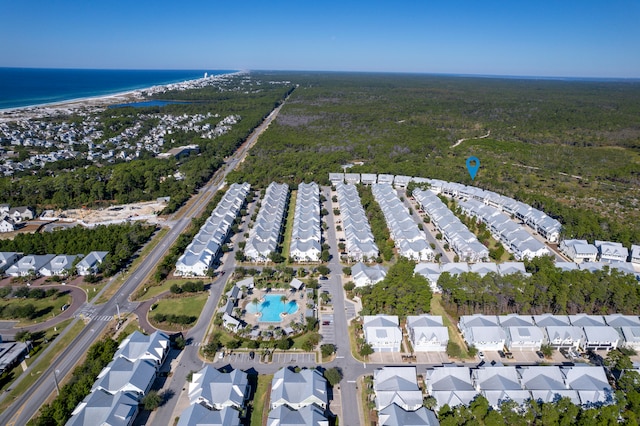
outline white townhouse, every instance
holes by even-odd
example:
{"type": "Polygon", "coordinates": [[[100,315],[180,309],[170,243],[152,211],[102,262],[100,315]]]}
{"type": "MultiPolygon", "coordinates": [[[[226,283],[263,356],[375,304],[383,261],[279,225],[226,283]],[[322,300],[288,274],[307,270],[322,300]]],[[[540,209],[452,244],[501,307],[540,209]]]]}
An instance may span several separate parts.
{"type": "Polygon", "coordinates": [[[386,367],[380,368],[374,371],[373,380],[373,387],[375,396],[376,408],[379,411],[393,404],[397,405],[406,411],[413,411],[419,409],[423,404],[423,398],[422,391],[419,389],[417,379],[417,371],[415,366],[409,367],[386,367]]]}
{"type": "Polygon", "coordinates": [[[640,265],[640,245],[632,245],[631,247],[630,262],[637,265],[640,265]]]}
{"type": "Polygon", "coordinates": [[[424,314],[419,316],[407,316],[406,327],[414,352],[445,352],[449,339],[448,328],[443,325],[443,321],[441,316],[436,316],[424,314]]]}
{"type": "Polygon", "coordinates": [[[109,252],[105,251],[92,251],[80,260],[76,265],[76,270],[78,274],[82,276],[94,274],[98,272],[99,267],[104,261],[109,252]]]}
{"type": "Polygon", "coordinates": [[[618,242],[600,241],[596,239],[595,244],[598,249],[599,255],[599,260],[602,262],[612,263],[613,262],[626,262],[629,255],[628,249],[618,242]]]}
{"type": "Polygon", "coordinates": [[[568,240],[563,240],[560,245],[560,250],[570,258],[574,263],[590,262],[594,262],[597,260],[598,250],[595,245],[589,244],[586,240],[570,239],[568,240]]]}
{"type": "Polygon", "coordinates": [[[366,342],[370,345],[375,352],[400,352],[402,340],[402,332],[399,326],[399,320],[397,316],[385,315],[377,315],[373,316],[363,316],[363,330],[366,342]]]}

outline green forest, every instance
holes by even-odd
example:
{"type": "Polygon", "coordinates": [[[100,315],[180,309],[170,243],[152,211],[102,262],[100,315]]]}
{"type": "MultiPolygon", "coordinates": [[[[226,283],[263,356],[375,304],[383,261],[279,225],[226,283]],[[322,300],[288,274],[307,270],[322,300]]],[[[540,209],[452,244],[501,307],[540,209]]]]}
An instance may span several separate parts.
{"type": "Polygon", "coordinates": [[[415,263],[405,258],[400,258],[395,264],[391,266],[384,280],[374,285],[356,288],[355,292],[361,297],[363,308],[360,315],[372,315],[383,314],[404,317],[409,313],[413,315],[419,315],[430,311],[432,294],[431,289],[426,279],[420,275],[414,275],[415,263]]]}
{"type": "Polygon", "coordinates": [[[514,274],[501,276],[491,272],[483,277],[475,273],[466,273],[455,276],[443,272],[437,283],[442,288],[444,306],[456,316],[479,313],[497,315],[512,313],[525,314],[541,314],[545,313],[560,314],[608,314],[615,313],[632,314],[640,312],[640,287],[634,276],[610,269],[594,272],[580,270],[562,271],[556,267],[550,257],[538,258],[526,263],[527,270],[531,275],[514,274]]]}
{"type": "Polygon", "coordinates": [[[100,225],[93,228],[86,228],[81,226],[50,232],[19,234],[12,240],[0,240],[0,252],[20,252],[26,255],[57,254],[64,254],[71,255],[80,254],[85,255],[92,251],[106,251],[110,252],[100,267],[106,276],[110,276],[123,267],[130,258],[154,233],[156,227],[135,222],[116,225],[100,225]]]}
{"type": "Polygon", "coordinates": [[[436,178],[473,185],[507,195],[541,208],[564,223],[566,235],[573,238],[610,239],[627,244],[640,242],[640,126],[637,118],[640,112],[640,84],[631,82],[596,82],[454,77],[400,74],[315,73],[263,73],[271,79],[286,79],[299,84],[279,114],[249,155],[242,168],[229,177],[234,182],[248,181],[255,186],[267,186],[271,181],[288,182],[291,186],[310,179],[327,185],[329,172],[342,172],[342,165],[354,165],[347,171],[397,174],[436,178]],[[465,159],[473,155],[482,161],[476,180],[472,181],[466,169],[465,159]],[[466,140],[454,147],[461,138],[466,140]]]}

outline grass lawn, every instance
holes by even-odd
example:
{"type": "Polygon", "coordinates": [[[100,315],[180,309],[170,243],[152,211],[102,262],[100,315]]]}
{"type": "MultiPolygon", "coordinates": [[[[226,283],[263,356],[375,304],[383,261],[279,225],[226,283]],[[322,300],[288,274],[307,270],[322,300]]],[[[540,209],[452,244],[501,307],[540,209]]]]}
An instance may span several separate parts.
{"type": "MultiPolygon", "coordinates": [[[[155,325],[156,324],[153,320],[153,315],[161,313],[161,314],[186,315],[193,316],[197,320],[207,300],[208,292],[205,292],[197,295],[175,298],[168,298],[159,300],[149,316],[150,321],[155,325]]],[[[169,331],[181,331],[186,328],[188,328],[196,322],[188,325],[170,324],[167,323],[157,324],[160,328],[169,331]]]]}
{"type": "Polygon", "coordinates": [[[81,288],[87,293],[87,299],[90,300],[102,290],[108,283],[108,279],[104,279],[95,284],[85,283],[83,282],[77,286],[81,288]]]}
{"type": "Polygon", "coordinates": [[[291,237],[293,228],[293,224],[295,213],[295,207],[297,196],[297,190],[293,190],[290,195],[289,206],[285,228],[283,240],[282,255],[287,259],[286,262],[287,266],[289,257],[291,237]]]}
{"type": "Polygon", "coordinates": [[[257,388],[253,399],[251,403],[252,405],[250,425],[253,426],[261,426],[266,423],[266,418],[268,414],[268,401],[269,391],[273,375],[259,375],[258,378],[257,388]]]}
{"type": "Polygon", "coordinates": [[[450,339],[459,345],[461,349],[462,358],[468,358],[467,346],[458,330],[454,320],[445,310],[442,304],[442,295],[439,293],[434,293],[431,302],[431,315],[438,315],[442,316],[444,325],[448,328],[450,339]]]}
{"type": "Polygon", "coordinates": [[[71,304],[72,298],[69,294],[55,298],[52,297],[40,299],[1,299],[0,302],[0,310],[9,305],[18,306],[33,305],[36,313],[36,315],[33,319],[15,318],[9,318],[3,317],[4,320],[19,320],[18,326],[26,326],[46,321],[61,313],[61,307],[66,304],[71,304]]]}
{"type": "Polygon", "coordinates": [[[141,301],[145,301],[151,299],[156,296],[166,291],[170,291],[170,287],[174,284],[181,285],[189,281],[206,281],[201,279],[187,279],[171,279],[163,281],[160,285],[155,285],[146,287],[148,291],[144,292],[144,287],[137,292],[135,296],[134,300],[141,301]]]}
{"type": "MultiPolygon", "coordinates": [[[[99,299],[94,304],[101,304],[105,303],[112,298],[115,293],[119,290],[131,273],[136,271],[142,262],[145,261],[147,256],[153,248],[157,246],[163,237],[167,234],[169,230],[162,227],[140,251],[140,253],[132,263],[130,267],[126,268],[111,284],[99,299]]],[[[144,279],[142,283],[146,283],[144,279]]]]}
{"type": "MultiPolygon", "coordinates": [[[[33,370],[36,372],[27,377],[17,386],[12,389],[0,406],[0,412],[4,411],[16,398],[30,388],[38,378],[40,373],[46,370],[51,363],[53,359],[66,349],[72,340],[78,335],[85,325],[82,321],[77,321],[65,336],[58,340],[53,340],[54,350],[44,357],[31,358],[28,363],[35,363],[33,370]]],[[[47,335],[52,336],[59,333],[63,326],[68,325],[71,320],[68,320],[58,326],[58,330],[50,334],[51,330],[47,331],[47,335]]],[[[22,369],[18,366],[18,372],[21,373],[22,369]]]]}
{"type": "Polygon", "coordinates": [[[349,326],[349,332],[350,346],[352,353],[352,355],[357,361],[364,362],[364,357],[361,356],[358,352],[358,346],[356,338],[356,329],[355,324],[353,321],[349,326]]]}

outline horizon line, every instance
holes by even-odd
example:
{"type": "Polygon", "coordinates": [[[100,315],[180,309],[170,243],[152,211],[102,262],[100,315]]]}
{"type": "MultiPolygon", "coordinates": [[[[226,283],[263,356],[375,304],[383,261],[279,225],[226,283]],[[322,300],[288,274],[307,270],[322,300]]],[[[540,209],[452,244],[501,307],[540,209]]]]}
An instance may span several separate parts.
{"type": "Polygon", "coordinates": [[[356,70],[318,70],[296,69],[237,69],[215,68],[105,68],[83,67],[40,67],[18,66],[0,66],[0,69],[50,70],[74,70],[97,71],[172,71],[195,72],[221,71],[234,72],[269,72],[292,73],[334,73],[357,74],[389,74],[412,75],[437,76],[473,78],[513,79],[536,80],[556,80],[589,81],[611,82],[615,81],[636,82],[640,82],[640,76],[636,77],[614,77],[592,76],[554,75],[537,75],[474,73],[444,72],[412,71],[378,71],[356,70]]]}

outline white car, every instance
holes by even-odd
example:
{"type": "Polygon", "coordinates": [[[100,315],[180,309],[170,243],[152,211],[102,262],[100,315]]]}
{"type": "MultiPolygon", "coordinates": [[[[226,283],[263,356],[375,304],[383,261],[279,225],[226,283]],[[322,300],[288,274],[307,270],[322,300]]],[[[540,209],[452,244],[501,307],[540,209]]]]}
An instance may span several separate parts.
{"type": "Polygon", "coordinates": [[[481,351],[478,352],[478,358],[479,356],[480,360],[484,360],[485,356],[483,352],[481,351]]]}

